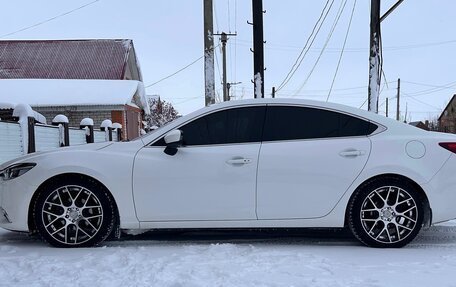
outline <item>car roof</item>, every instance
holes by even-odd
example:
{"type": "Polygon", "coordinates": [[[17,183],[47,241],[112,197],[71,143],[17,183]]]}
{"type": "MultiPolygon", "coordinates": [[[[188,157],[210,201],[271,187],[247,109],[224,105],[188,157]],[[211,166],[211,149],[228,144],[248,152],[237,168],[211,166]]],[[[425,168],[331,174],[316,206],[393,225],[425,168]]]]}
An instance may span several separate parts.
{"type": "Polygon", "coordinates": [[[205,113],[211,110],[215,110],[230,107],[250,105],[258,105],[265,104],[278,105],[282,104],[287,105],[299,105],[320,108],[339,111],[365,118],[383,125],[389,128],[391,125],[400,127],[407,126],[401,122],[358,108],[347,106],[342,104],[304,99],[284,98],[263,98],[261,99],[253,99],[229,101],[215,104],[197,111],[194,113],[205,113]]]}

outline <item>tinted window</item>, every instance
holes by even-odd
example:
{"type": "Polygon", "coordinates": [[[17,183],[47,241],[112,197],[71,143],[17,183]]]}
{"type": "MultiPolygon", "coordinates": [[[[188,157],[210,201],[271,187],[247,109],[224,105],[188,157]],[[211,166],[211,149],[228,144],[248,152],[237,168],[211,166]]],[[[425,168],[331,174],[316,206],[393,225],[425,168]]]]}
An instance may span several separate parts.
{"type": "Polygon", "coordinates": [[[268,106],[267,111],[263,140],[265,141],[303,139],[337,137],[360,136],[367,135],[377,128],[375,125],[371,124],[367,121],[347,115],[331,111],[313,108],[289,107],[268,106]]]}
{"type": "MultiPolygon", "coordinates": [[[[238,108],[217,112],[204,116],[189,123],[179,128],[183,133],[184,145],[188,146],[197,145],[219,144],[238,143],[257,142],[261,141],[265,111],[265,107],[248,107],[244,108],[238,108]]],[[[165,145],[164,140],[160,139],[153,146],[161,146],[165,145]]]]}

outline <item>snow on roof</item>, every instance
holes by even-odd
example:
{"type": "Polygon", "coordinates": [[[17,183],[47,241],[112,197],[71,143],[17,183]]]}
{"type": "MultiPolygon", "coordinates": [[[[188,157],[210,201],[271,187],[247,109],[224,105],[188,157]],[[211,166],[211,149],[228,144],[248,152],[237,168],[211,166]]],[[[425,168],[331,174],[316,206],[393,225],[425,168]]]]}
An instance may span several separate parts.
{"type": "Polygon", "coordinates": [[[147,113],[149,113],[149,109],[142,82],[130,80],[92,80],[40,79],[5,79],[0,81],[0,102],[9,103],[0,106],[6,106],[18,103],[26,103],[33,107],[79,106],[106,105],[137,105],[147,113]]]}

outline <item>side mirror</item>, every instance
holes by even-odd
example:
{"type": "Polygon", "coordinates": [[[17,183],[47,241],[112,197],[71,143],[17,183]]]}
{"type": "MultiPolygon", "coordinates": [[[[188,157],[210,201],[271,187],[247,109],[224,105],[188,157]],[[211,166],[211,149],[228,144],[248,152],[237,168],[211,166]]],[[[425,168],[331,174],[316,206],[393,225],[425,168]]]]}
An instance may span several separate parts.
{"type": "Polygon", "coordinates": [[[172,131],[168,133],[164,136],[164,140],[166,144],[166,149],[165,147],[164,153],[165,153],[172,156],[176,154],[178,150],[178,146],[179,148],[182,144],[182,142],[183,136],[182,131],[177,129],[172,131]]]}

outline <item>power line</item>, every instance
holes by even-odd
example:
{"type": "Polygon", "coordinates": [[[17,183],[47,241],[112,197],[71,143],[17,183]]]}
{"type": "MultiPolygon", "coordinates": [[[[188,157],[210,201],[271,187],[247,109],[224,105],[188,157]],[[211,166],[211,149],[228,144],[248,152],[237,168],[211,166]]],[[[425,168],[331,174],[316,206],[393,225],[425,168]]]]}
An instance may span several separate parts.
{"type": "Polygon", "coordinates": [[[89,3],[83,5],[71,10],[66,12],[50,18],[32,25],[20,29],[6,34],[0,36],[0,38],[2,38],[16,34],[30,29],[44,24],[59,18],[67,15],[84,8],[93,4],[100,1],[101,0],[96,0],[89,3]]]}
{"type": "Polygon", "coordinates": [[[418,96],[430,94],[434,93],[448,89],[454,88],[456,85],[456,81],[452,82],[451,82],[443,86],[439,87],[432,88],[410,93],[409,95],[416,96],[418,96]]]}
{"type": "Polygon", "coordinates": [[[227,6],[228,22],[228,26],[229,34],[231,34],[231,17],[230,13],[231,15],[230,9],[231,11],[230,6],[230,0],[227,0],[227,6]]]}
{"type": "Polygon", "coordinates": [[[297,58],[295,62],[288,73],[285,78],[275,91],[277,92],[285,86],[290,80],[298,69],[313,43],[321,28],[331,8],[334,3],[334,0],[332,0],[330,5],[328,9],[327,8],[330,1],[331,0],[327,0],[323,9],[318,19],[313,28],[311,33],[305,43],[305,44],[297,58]]]}
{"type": "Polygon", "coordinates": [[[354,0],[353,6],[349,22],[343,45],[338,62],[336,69],[331,85],[326,101],[328,101],[332,91],[332,89],[334,85],[336,77],[337,76],[341,61],[344,51],[345,47],[348,37],[352,21],[355,9],[356,4],[356,0],[354,0]]]}
{"type": "Polygon", "coordinates": [[[405,96],[410,98],[417,102],[418,102],[425,105],[433,108],[437,110],[441,111],[442,109],[435,106],[429,104],[418,99],[413,96],[412,96],[409,94],[403,92],[401,93],[405,95],[405,96]]]}
{"type": "Polygon", "coordinates": [[[223,79],[220,69],[217,53],[215,53],[215,57],[217,69],[220,79],[220,83],[223,83],[223,79]]]}
{"type": "Polygon", "coordinates": [[[205,56],[203,55],[186,66],[171,74],[157,81],[146,86],[144,87],[147,88],[148,88],[161,82],[175,75],[191,66],[200,60],[205,56]]]}
{"type": "Polygon", "coordinates": [[[217,33],[219,33],[219,25],[218,21],[217,10],[216,4],[217,3],[213,2],[213,12],[215,20],[216,25],[217,33]]]}
{"type": "MultiPolygon", "coordinates": [[[[382,48],[385,51],[392,51],[407,50],[417,48],[424,48],[433,46],[437,46],[451,44],[456,44],[456,40],[448,40],[450,41],[445,41],[425,43],[420,43],[407,45],[397,46],[390,46],[382,48]]],[[[273,43],[268,42],[268,49],[283,50],[299,50],[303,48],[299,46],[290,45],[286,45],[273,43]]],[[[352,52],[353,53],[365,52],[369,50],[368,46],[364,48],[356,47],[346,48],[344,52],[348,53],[352,52]]],[[[340,52],[341,49],[337,48],[327,48],[327,52],[331,53],[335,53],[340,52]]],[[[245,46],[251,46],[251,41],[244,40],[240,39],[239,42],[241,43],[245,43],[245,46]]],[[[316,52],[322,50],[318,46],[309,50],[316,52]]]]}
{"type": "MultiPolygon", "coordinates": [[[[237,37],[235,37],[234,40],[234,82],[237,82],[237,37]]],[[[235,0],[234,3],[234,16],[235,20],[234,24],[235,34],[237,34],[237,0],[235,0]]],[[[232,96],[235,96],[236,90],[235,88],[234,90],[234,95],[232,96]]],[[[230,44],[231,46],[231,43],[230,44]]],[[[230,52],[231,54],[231,51],[230,52]]]]}
{"type": "MultiPolygon", "coordinates": [[[[148,88],[161,82],[171,77],[188,68],[199,61],[200,60],[204,57],[204,56],[205,55],[201,56],[189,64],[173,73],[155,82],[145,86],[145,88],[148,88]]],[[[213,48],[216,49],[219,45],[213,48]]]]}
{"type": "Polygon", "coordinates": [[[334,21],[327,38],[321,50],[319,55],[316,60],[312,68],[304,81],[300,86],[296,92],[295,94],[298,94],[306,84],[310,78],[319,62],[333,34],[342,14],[345,9],[348,0],[344,0],[346,1],[341,1],[341,5],[340,5],[334,21]]]}
{"type": "MultiPolygon", "coordinates": [[[[447,87],[448,84],[442,86],[442,85],[427,84],[423,83],[414,82],[410,81],[406,81],[402,80],[403,83],[407,83],[415,85],[430,87],[439,88],[446,88],[448,89],[452,87],[447,87]]],[[[450,84],[454,83],[456,82],[452,82],[450,84]]]]}

